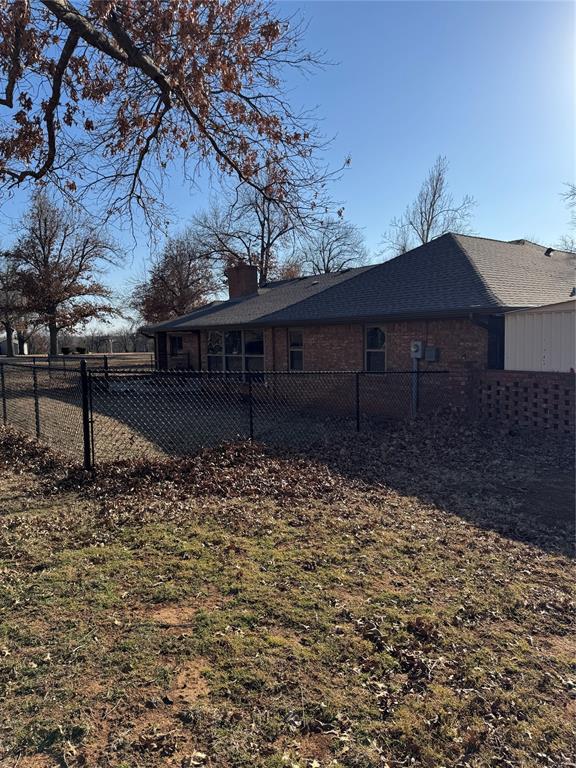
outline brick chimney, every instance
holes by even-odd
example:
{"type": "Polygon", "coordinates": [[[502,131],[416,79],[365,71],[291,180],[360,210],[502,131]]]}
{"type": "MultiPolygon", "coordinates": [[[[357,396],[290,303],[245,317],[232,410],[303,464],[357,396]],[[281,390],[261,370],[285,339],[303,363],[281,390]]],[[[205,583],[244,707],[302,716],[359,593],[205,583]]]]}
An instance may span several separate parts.
{"type": "Polygon", "coordinates": [[[235,299],[242,298],[251,295],[256,294],[258,290],[258,276],[256,267],[242,262],[228,268],[225,273],[228,281],[229,299],[235,299]]]}

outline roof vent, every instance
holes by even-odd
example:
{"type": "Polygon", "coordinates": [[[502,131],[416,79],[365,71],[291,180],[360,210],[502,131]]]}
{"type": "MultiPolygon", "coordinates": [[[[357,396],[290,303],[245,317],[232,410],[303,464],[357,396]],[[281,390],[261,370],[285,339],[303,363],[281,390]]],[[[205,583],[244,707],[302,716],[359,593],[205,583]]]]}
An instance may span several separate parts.
{"type": "Polygon", "coordinates": [[[319,284],[319,280],[316,280],[312,281],[311,285],[317,285],[319,284]]]}
{"type": "Polygon", "coordinates": [[[555,250],[551,247],[548,247],[545,251],[545,256],[550,257],[554,251],[555,250]]]}

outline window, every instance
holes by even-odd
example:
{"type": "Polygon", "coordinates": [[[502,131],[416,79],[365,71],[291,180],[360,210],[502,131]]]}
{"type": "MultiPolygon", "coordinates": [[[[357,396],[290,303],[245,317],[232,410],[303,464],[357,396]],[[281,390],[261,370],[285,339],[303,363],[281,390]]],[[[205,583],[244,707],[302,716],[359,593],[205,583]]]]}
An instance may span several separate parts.
{"type": "Polygon", "coordinates": [[[303,335],[302,331],[296,330],[290,330],[288,342],[289,344],[289,369],[292,371],[303,371],[303,335]]]}
{"type": "Polygon", "coordinates": [[[183,340],[182,336],[170,336],[170,355],[174,356],[182,353],[183,347],[183,340]]]}
{"type": "Polygon", "coordinates": [[[227,332],[215,331],[209,331],[207,340],[208,366],[208,371],[223,371],[232,372],[259,371],[264,370],[264,347],[262,331],[248,331],[232,330],[227,332]]]}
{"type": "Polygon", "coordinates": [[[222,371],[224,362],[223,353],[223,334],[218,331],[210,331],[208,334],[207,344],[208,360],[208,371],[222,371]]]}
{"type": "Polygon", "coordinates": [[[385,344],[385,331],[378,326],[366,327],[366,356],[365,367],[368,372],[384,372],[386,369],[385,344]]]}

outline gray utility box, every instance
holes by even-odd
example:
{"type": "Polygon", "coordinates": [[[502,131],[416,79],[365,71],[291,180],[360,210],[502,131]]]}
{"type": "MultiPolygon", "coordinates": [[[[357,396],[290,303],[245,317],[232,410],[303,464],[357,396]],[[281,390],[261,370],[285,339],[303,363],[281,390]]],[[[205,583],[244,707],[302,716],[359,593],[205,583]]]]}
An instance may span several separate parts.
{"type": "Polygon", "coordinates": [[[425,351],[424,359],[428,362],[438,362],[440,357],[440,351],[438,347],[432,346],[426,346],[425,351]]]}

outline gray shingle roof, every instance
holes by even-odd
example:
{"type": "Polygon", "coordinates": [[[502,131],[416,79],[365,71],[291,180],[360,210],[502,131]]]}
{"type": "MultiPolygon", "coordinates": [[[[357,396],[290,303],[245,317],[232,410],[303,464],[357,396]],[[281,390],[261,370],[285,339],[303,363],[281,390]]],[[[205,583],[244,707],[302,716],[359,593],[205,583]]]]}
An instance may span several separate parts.
{"type": "Polygon", "coordinates": [[[507,242],[449,233],[386,262],[332,274],[307,277],[281,282],[259,290],[259,294],[244,299],[212,303],[183,317],[150,327],[146,330],[185,330],[199,328],[256,325],[260,326],[315,323],[451,315],[460,313],[502,311],[566,300],[575,282],[574,257],[562,251],[555,251],[549,256],[545,255],[546,247],[525,241],[507,242]]]}

